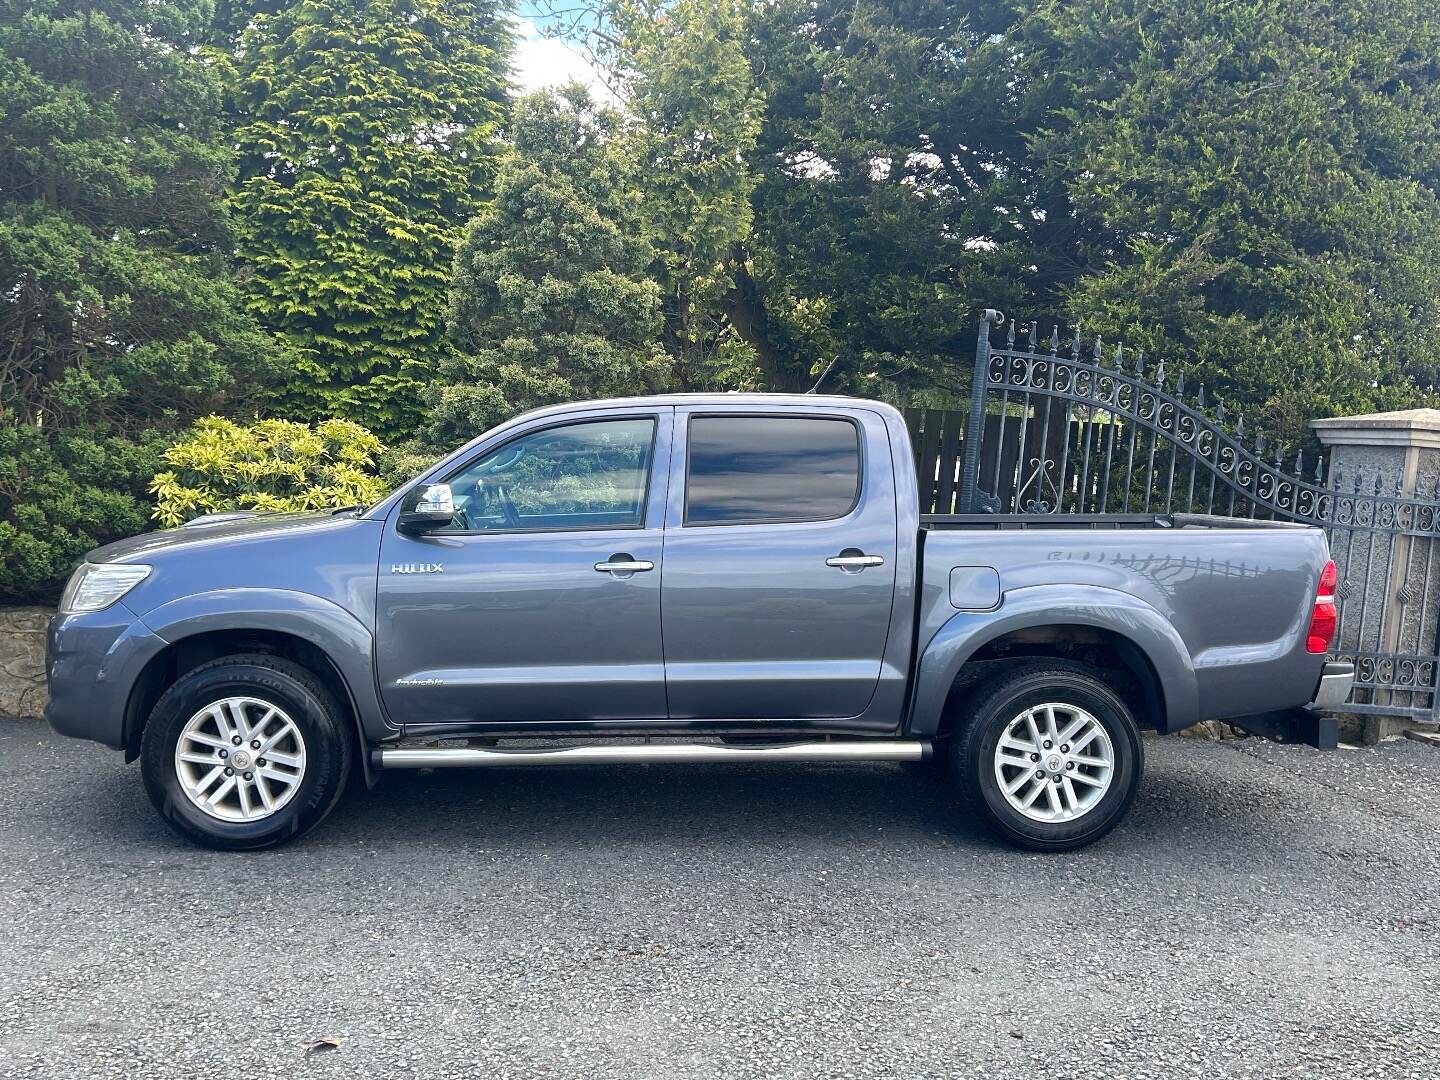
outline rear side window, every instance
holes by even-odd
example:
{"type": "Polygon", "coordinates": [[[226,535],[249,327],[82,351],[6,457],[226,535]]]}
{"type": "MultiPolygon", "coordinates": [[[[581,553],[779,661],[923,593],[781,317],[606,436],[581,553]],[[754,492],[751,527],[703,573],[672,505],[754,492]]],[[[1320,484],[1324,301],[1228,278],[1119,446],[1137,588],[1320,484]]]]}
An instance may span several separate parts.
{"type": "Polygon", "coordinates": [[[689,526],[814,521],[845,517],[857,503],[860,480],[860,453],[858,429],[853,422],[841,419],[770,417],[716,416],[690,419],[685,521],[689,526]]]}

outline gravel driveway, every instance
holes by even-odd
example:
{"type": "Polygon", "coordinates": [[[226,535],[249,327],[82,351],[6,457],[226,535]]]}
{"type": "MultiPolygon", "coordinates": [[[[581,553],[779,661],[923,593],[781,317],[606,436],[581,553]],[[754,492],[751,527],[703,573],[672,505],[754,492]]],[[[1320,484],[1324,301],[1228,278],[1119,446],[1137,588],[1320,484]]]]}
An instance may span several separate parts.
{"type": "Polygon", "coordinates": [[[1002,849],[956,811],[944,787],[895,766],[659,766],[537,772],[394,773],[372,795],[351,794],[326,824],[289,849],[250,855],[213,855],[173,838],[146,802],[136,770],[99,748],[60,739],[36,722],[0,722],[0,1076],[13,1077],[867,1077],[1440,1077],[1440,751],[1411,741],[1327,754],[1254,742],[1147,741],[1148,777],[1130,821],[1091,850],[1048,858],[1002,849]],[[340,1047],[305,1052],[324,1036],[340,1047]]]}

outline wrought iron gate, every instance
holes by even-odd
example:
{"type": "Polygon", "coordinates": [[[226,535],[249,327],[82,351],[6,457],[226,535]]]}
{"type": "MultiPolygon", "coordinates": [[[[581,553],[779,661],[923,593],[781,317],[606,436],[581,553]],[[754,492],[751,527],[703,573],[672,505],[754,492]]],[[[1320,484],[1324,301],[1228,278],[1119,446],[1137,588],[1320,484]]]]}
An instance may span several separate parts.
{"type": "Polygon", "coordinates": [[[1004,321],[999,312],[986,310],[979,334],[969,411],[907,410],[921,482],[922,511],[933,513],[1023,513],[1028,514],[1195,513],[1302,522],[1326,528],[1340,577],[1341,619],[1333,658],[1356,663],[1357,684],[1347,711],[1437,719],[1437,615],[1440,611],[1440,477],[1421,495],[1406,497],[1397,481],[1383,488],[1379,474],[1329,472],[1322,453],[1289,455],[1260,436],[1249,442],[1240,418],[1232,423],[1223,400],[1207,401],[1204,386],[1187,389],[1182,375],[1171,380],[1163,365],[1075,334],[1062,346],[1058,325],[1042,340],[1039,326],[1007,324],[1003,347],[991,345],[992,326],[1004,321]]]}

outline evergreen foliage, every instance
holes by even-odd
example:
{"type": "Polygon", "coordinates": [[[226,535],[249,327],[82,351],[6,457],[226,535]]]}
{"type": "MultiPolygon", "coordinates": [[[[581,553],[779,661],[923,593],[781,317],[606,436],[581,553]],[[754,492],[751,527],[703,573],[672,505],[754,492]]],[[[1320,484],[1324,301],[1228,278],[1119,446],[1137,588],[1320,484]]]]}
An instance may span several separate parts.
{"type": "Polygon", "coordinates": [[[510,29],[491,0],[297,0],[281,5],[262,1],[245,23],[234,48],[232,80],[240,172],[232,201],[252,312],[297,351],[299,359],[283,390],[286,414],[301,419],[346,415],[385,433],[414,432],[421,419],[419,392],[447,351],[444,326],[450,265],[459,231],[485,200],[507,93],[510,29]]]}
{"type": "Polygon", "coordinates": [[[826,388],[944,407],[966,399],[978,312],[985,305],[1142,348],[1245,415],[1249,429],[1294,443],[1314,417],[1434,402],[1440,354],[1440,5],[1414,0],[1098,0],[588,0],[556,6],[588,28],[621,96],[613,109],[575,88],[509,101],[510,21],[495,0],[28,0],[0,0],[0,594],[11,600],[47,595],[88,547],[147,526],[152,476],[166,522],[213,505],[303,505],[368,499],[377,467],[392,480],[423,465],[425,446],[450,446],[523,409],[578,398],[666,389],[804,389],[835,358],[826,388]]]}
{"type": "Polygon", "coordinates": [[[1364,6],[1272,0],[1056,0],[1022,28],[1022,39],[1043,52],[1063,100],[1032,145],[1036,164],[1064,183],[1079,219],[1107,238],[1104,255],[1066,290],[1070,318],[1152,352],[1224,394],[1262,428],[1288,441],[1306,437],[1309,419],[1416,404],[1440,367],[1440,94],[1440,7],[1411,0],[1385,0],[1364,6]]]}
{"type": "Polygon", "coordinates": [[[754,159],[760,175],[754,198],[753,287],[746,297],[749,321],[765,328],[776,369],[793,372],[781,385],[798,388],[825,357],[840,358],[828,388],[944,403],[946,391],[964,390],[977,312],[987,306],[1044,307],[1056,280],[1072,272],[1080,247],[1063,200],[1031,167],[1026,138],[1046,109],[1049,85],[1004,38],[1019,16],[1009,4],[923,0],[782,0],[751,6],[751,66],[759,76],[767,115],[754,159]],[[1047,243],[1062,259],[1041,255],[1047,243]]]}
{"type": "Polygon", "coordinates": [[[227,228],[219,204],[231,167],[219,120],[220,82],[195,52],[210,30],[211,7],[202,0],[0,0],[0,413],[0,595],[21,600],[49,593],[87,549],[114,537],[143,530],[149,514],[145,492],[166,433],[228,401],[237,409],[261,403],[276,351],[241,307],[229,274],[227,228]]]}
{"type": "Polygon", "coordinates": [[[442,445],[465,440],[521,410],[579,398],[645,393],[667,384],[670,366],[657,340],[660,329],[660,287],[646,272],[656,256],[643,234],[641,206],[631,163],[617,134],[621,118],[612,110],[597,107],[584,90],[573,86],[560,95],[537,94],[515,105],[510,150],[500,165],[493,200],[466,229],[455,260],[449,326],[461,353],[441,362],[442,383],[432,391],[431,437],[442,445]]]}
{"type": "Polygon", "coordinates": [[[777,387],[791,373],[775,369],[767,340],[744,320],[740,292],[748,284],[753,192],[757,181],[753,160],[764,107],[744,50],[746,5],[739,0],[627,0],[617,6],[616,19],[624,32],[610,54],[627,76],[626,103],[636,122],[626,133],[640,170],[645,224],[659,260],[655,273],[663,288],[664,344],[671,361],[673,382],[679,389],[777,387]]]}

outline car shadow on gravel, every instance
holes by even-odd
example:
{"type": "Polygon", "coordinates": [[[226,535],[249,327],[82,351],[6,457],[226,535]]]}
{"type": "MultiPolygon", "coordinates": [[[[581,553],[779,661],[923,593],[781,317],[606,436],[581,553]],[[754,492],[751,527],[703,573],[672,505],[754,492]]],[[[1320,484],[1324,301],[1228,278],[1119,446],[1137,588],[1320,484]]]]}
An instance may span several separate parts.
{"type": "Polygon", "coordinates": [[[948,841],[990,845],[989,834],[966,814],[959,798],[944,782],[894,766],[642,766],[392,772],[371,792],[353,788],[321,833],[337,839],[363,835],[368,844],[403,843],[421,833],[430,842],[528,847],[541,838],[550,845],[634,842],[638,838],[688,846],[736,840],[777,843],[815,835],[843,836],[852,841],[890,844],[899,833],[944,837],[948,841]]]}
{"type": "MultiPolygon", "coordinates": [[[[406,846],[420,837],[428,845],[525,850],[542,841],[549,846],[654,843],[684,847],[825,842],[855,848],[890,848],[900,839],[912,846],[1013,852],[974,819],[945,777],[897,766],[650,766],[391,772],[373,792],[353,787],[328,821],[312,835],[314,844],[364,842],[369,848],[406,846]]],[[[1156,843],[1194,842],[1200,847],[1284,843],[1249,790],[1225,805],[1224,838],[1215,836],[1215,782],[1202,774],[1172,766],[1157,769],[1157,784],[1143,787],[1130,818],[1100,844],[1106,849],[1142,851],[1156,843]]]]}
{"type": "MultiPolygon", "coordinates": [[[[354,782],[328,820],[285,850],[364,847],[370,853],[420,847],[525,851],[542,844],[548,848],[653,845],[691,848],[763,845],[781,849],[799,843],[843,846],[857,851],[890,849],[901,840],[913,850],[1011,851],[973,818],[943,775],[894,765],[648,765],[530,769],[390,771],[371,792],[354,782]]],[[[1218,778],[1205,761],[1153,761],[1131,816],[1094,850],[1144,852],[1158,845],[1193,847],[1197,855],[1221,845],[1262,851],[1291,841],[1274,827],[1275,804],[1284,794],[1242,781],[1230,770],[1218,778]],[[1223,812],[1223,832],[1216,833],[1216,812],[1223,812]]],[[[100,759],[81,766],[91,777],[90,798],[33,808],[67,834],[89,838],[101,844],[191,848],[168,829],[148,802],[135,766],[107,767],[100,759]]]]}

